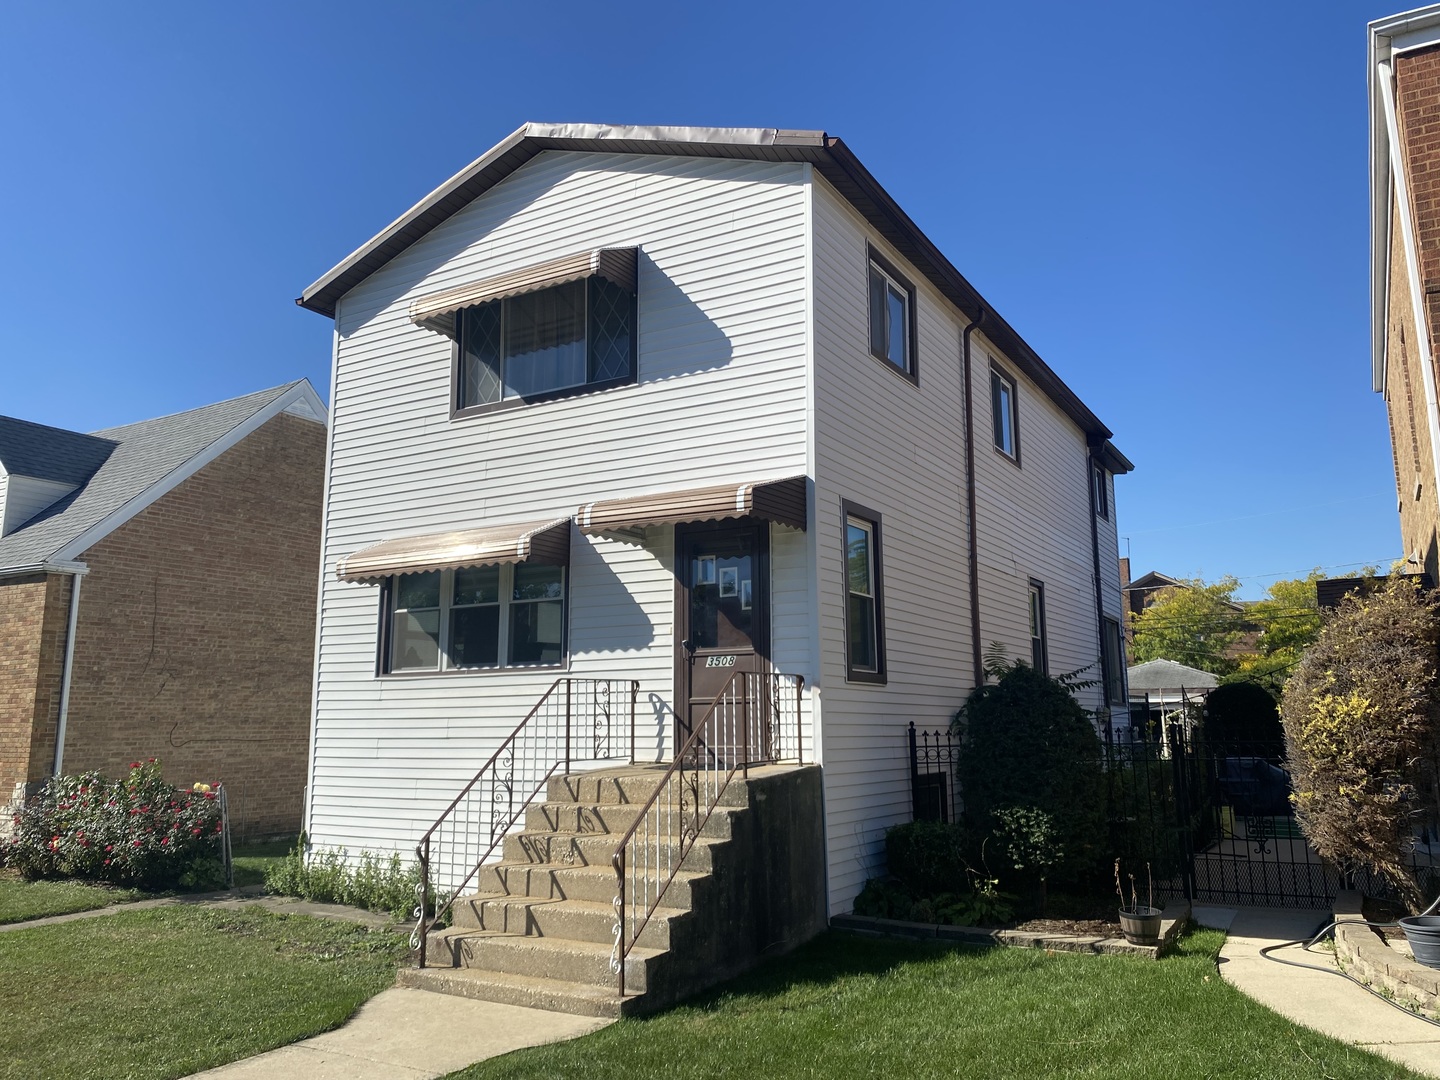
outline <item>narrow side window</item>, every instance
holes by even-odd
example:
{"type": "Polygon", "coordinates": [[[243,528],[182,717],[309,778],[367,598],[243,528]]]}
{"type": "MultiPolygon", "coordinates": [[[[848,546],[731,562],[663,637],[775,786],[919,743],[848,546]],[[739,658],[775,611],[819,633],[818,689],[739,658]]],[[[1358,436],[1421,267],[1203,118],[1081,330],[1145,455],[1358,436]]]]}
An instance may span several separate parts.
{"type": "Polygon", "coordinates": [[[1029,585],[1028,597],[1029,613],[1029,625],[1032,655],[1032,666],[1043,674],[1048,674],[1048,650],[1047,646],[1044,589],[1043,583],[1031,578],[1029,585]]]}
{"type": "Polygon", "coordinates": [[[880,524],[878,516],[846,503],[844,524],[846,613],[846,678],[852,681],[884,683],[885,679],[883,602],[880,559],[880,524]]]}
{"type": "Polygon", "coordinates": [[[914,327],[915,289],[885,260],[872,250],[869,263],[869,324],[870,352],[877,359],[890,365],[913,381],[917,381],[915,358],[914,327]]]}
{"type": "Polygon", "coordinates": [[[1019,439],[1015,381],[997,368],[991,368],[991,383],[993,438],[995,449],[1019,463],[1019,439]]]}

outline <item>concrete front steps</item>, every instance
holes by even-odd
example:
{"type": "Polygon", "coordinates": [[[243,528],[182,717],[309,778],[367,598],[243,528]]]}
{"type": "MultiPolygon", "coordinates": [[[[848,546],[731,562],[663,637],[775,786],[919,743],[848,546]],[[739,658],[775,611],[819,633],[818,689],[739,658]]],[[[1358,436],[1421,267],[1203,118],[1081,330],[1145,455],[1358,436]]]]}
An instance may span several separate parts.
{"type": "MultiPolygon", "coordinates": [[[[632,766],[551,778],[544,801],[527,809],[523,831],[506,836],[501,861],[484,867],[475,881],[477,892],[454,903],[451,927],[431,932],[425,944],[427,967],[402,969],[399,984],[503,1003],[606,1017],[654,1011],[747,968],[763,949],[798,944],[824,927],[818,768],[765,767],[733,780],[626,960],[626,995],[621,999],[611,967],[617,878],[611,862],[615,847],[648,801],[664,772],[664,766],[632,766]],[[802,880],[790,896],[777,895],[769,873],[746,873],[759,857],[789,886],[797,868],[802,880]]],[[[676,821],[664,820],[664,857],[676,855],[676,821]]]]}

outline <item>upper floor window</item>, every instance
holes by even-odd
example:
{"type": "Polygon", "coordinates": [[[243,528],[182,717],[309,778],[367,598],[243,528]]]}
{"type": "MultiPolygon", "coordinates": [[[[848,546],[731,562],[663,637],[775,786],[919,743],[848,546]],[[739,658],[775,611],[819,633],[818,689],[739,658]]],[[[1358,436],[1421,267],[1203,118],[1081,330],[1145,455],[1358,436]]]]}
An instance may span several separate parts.
{"type": "Polygon", "coordinates": [[[389,672],[442,671],[528,665],[554,665],[563,662],[565,614],[564,567],[526,563],[431,571],[390,577],[385,594],[386,614],[382,649],[383,669],[389,672]]]}
{"type": "Polygon", "coordinates": [[[885,260],[871,249],[869,265],[869,315],[870,349],[873,356],[891,365],[915,382],[916,375],[914,333],[915,325],[914,315],[915,293],[913,287],[885,260]]]}
{"type": "Polygon", "coordinates": [[[533,400],[633,381],[636,361],[635,294],[603,277],[595,276],[468,307],[458,312],[458,358],[456,408],[460,410],[497,405],[503,402],[533,400]]]}
{"type": "Polygon", "coordinates": [[[1091,471],[1095,511],[1099,517],[1105,520],[1109,520],[1109,475],[1105,467],[1098,462],[1092,462],[1091,471]]]}
{"type": "Polygon", "coordinates": [[[1015,380],[998,369],[991,367],[991,391],[994,447],[999,451],[1019,463],[1018,411],[1015,380]]]}
{"type": "Polygon", "coordinates": [[[880,527],[878,516],[846,503],[845,535],[846,589],[846,678],[852,681],[885,682],[883,618],[879,547],[880,527]]]}
{"type": "Polygon", "coordinates": [[[1029,615],[1029,626],[1032,654],[1032,664],[1035,669],[1043,674],[1048,674],[1048,648],[1046,626],[1046,619],[1043,583],[1031,578],[1029,585],[1028,595],[1029,615]]]}

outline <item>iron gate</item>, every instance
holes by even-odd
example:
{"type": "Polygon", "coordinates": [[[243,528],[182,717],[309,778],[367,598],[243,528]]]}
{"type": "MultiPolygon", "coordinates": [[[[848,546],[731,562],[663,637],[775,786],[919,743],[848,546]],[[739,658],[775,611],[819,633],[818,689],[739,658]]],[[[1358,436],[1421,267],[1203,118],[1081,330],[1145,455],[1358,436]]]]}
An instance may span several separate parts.
{"type": "MultiPolygon", "coordinates": [[[[1301,833],[1290,799],[1291,788],[1282,743],[1234,741],[1210,744],[1188,725],[1173,722],[1151,736],[1101,746],[1097,763],[1104,773],[1110,848],[1128,867],[1151,863],[1157,894],[1219,904],[1327,908],[1341,887],[1356,887],[1378,896],[1388,892],[1384,883],[1363,873],[1345,880],[1338,869],[1320,859],[1301,833]]],[[[960,739],[946,730],[918,731],[912,722],[908,731],[914,816],[918,820],[955,820],[964,805],[957,770],[961,753],[960,739]]],[[[1411,859],[1423,888],[1440,881],[1433,864],[1440,859],[1440,831],[1429,825],[1420,830],[1411,859]]]]}

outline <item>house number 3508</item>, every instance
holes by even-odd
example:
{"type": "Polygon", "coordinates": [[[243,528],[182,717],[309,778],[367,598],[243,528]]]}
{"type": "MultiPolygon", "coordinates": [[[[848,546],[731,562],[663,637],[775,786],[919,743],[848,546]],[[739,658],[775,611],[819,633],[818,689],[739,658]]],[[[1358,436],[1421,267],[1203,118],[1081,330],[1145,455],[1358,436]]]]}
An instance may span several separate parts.
{"type": "Polygon", "coordinates": [[[736,655],[712,655],[706,658],[706,668],[727,668],[734,667],[736,662],[736,655]]]}

